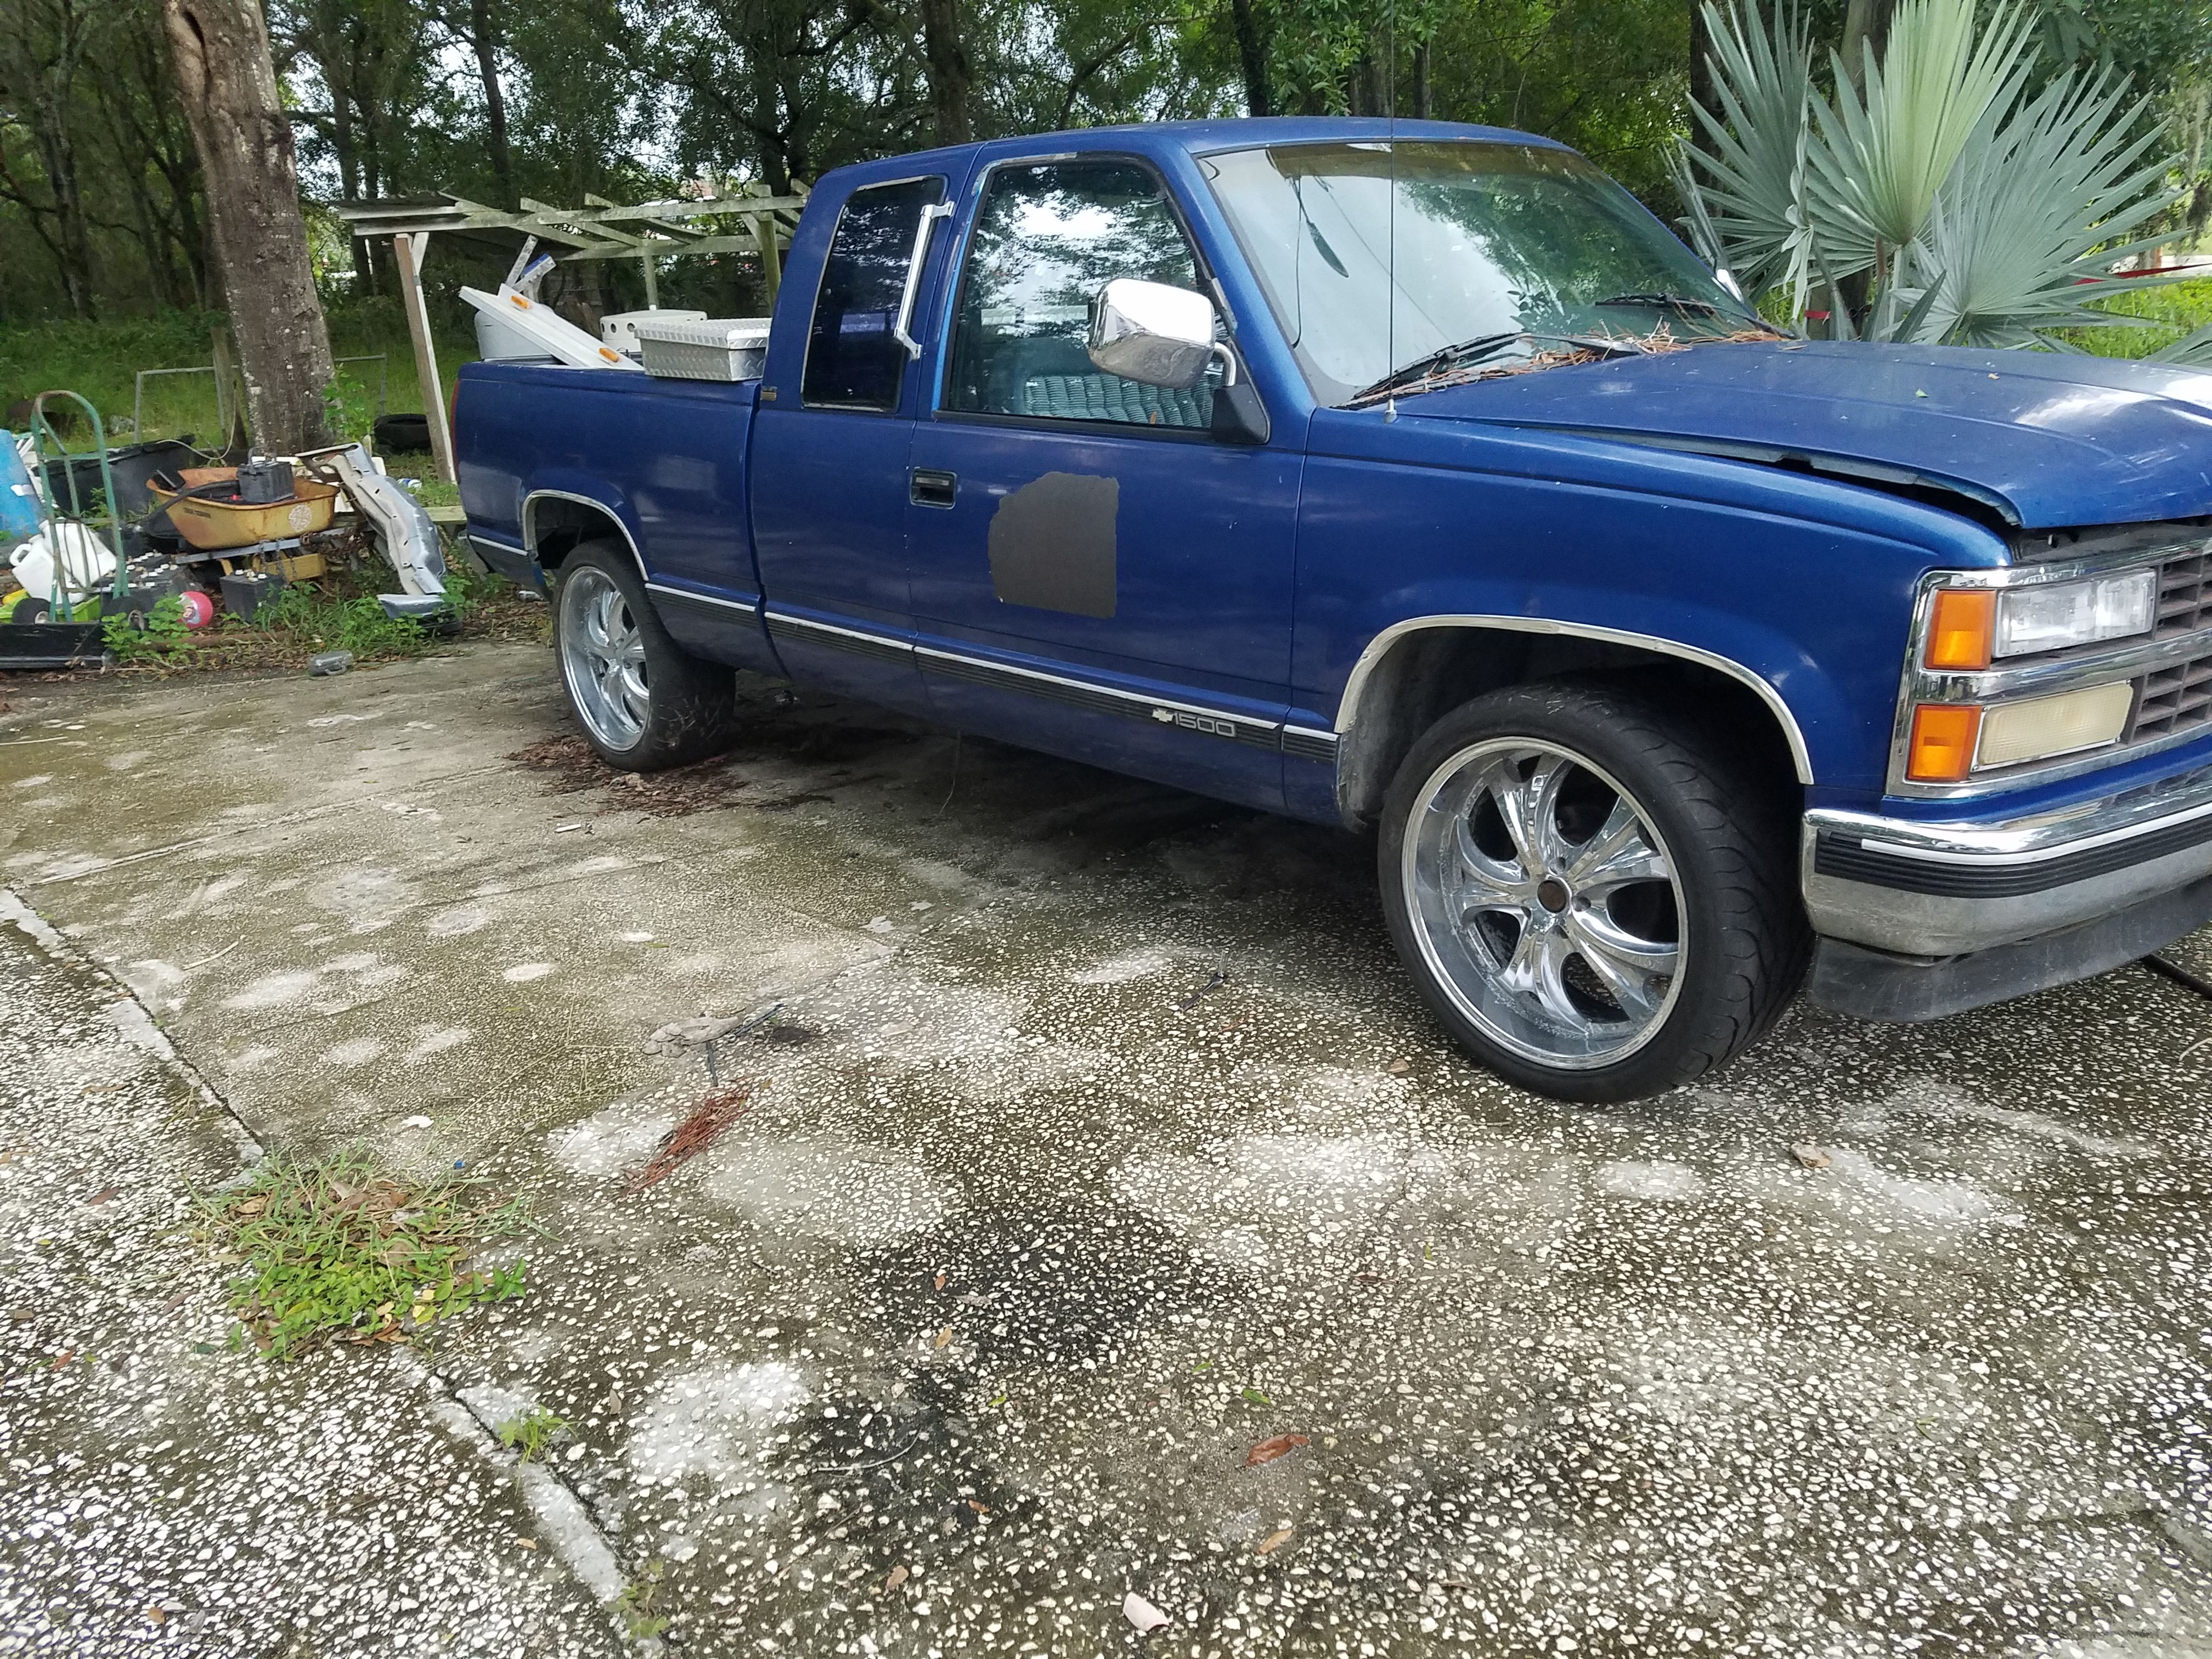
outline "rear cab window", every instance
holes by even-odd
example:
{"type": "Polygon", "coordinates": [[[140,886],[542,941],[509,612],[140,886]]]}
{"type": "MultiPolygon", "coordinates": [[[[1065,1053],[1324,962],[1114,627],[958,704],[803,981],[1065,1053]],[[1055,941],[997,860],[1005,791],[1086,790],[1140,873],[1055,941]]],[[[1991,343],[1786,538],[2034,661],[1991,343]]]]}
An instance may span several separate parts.
{"type": "Polygon", "coordinates": [[[939,175],[859,188],[844,203],[824,264],[811,322],[800,395],[803,406],[889,412],[897,407],[910,355],[894,335],[923,211],[942,199],[945,180],[939,175]]]}

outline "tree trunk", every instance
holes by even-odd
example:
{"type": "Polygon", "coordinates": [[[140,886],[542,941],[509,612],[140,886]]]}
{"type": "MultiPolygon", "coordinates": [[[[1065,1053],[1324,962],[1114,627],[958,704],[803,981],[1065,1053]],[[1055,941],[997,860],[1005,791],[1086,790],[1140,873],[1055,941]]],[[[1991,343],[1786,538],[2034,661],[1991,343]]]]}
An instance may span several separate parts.
{"type": "MultiPolygon", "coordinates": [[[[1705,9],[1705,0],[1691,0],[1691,59],[1689,68],[1689,97],[1693,107],[1717,115],[1720,107],[1715,94],[1712,69],[1712,46],[1705,9]]],[[[1689,134],[1692,142],[1703,143],[1708,137],[1693,116],[1689,134]]]]}
{"type": "Polygon", "coordinates": [[[492,21],[490,0],[471,0],[471,36],[485,100],[487,135],[491,152],[491,162],[499,189],[498,205],[513,209],[517,203],[502,88],[496,60],[497,33],[492,21]]]}
{"type": "Polygon", "coordinates": [[[1863,92],[1865,48],[1870,46],[1877,63],[1883,56],[1895,0],[1849,0],[1840,54],[1852,89],[1863,92]]]}
{"type": "Polygon", "coordinates": [[[968,143],[972,136],[968,100],[973,71],[961,34],[957,0],[921,0],[921,8],[933,114],[934,143],[942,145],[968,143]]]}
{"type": "Polygon", "coordinates": [[[1248,105],[1248,112],[1253,117],[1264,117],[1273,113],[1267,59],[1267,42],[1251,0],[1231,0],[1232,15],[1248,105]]]}
{"type": "Polygon", "coordinates": [[[1413,59],[1416,118],[1425,120],[1433,118],[1432,88],[1431,69],[1431,47],[1425,40],[1416,46],[1413,59]]]}
{"type": "Polygon", "coordinates": [[[252,437],[264,453],[288,454],[330,441],[325,397],[333,378],[331,347],[309,262],[290,122],[280,100],[264,19],[257,0],[163,0],[163,20],[175,67],[180,99],[199,156],[211,224],[213,249],[245,379],[252,437]]]}

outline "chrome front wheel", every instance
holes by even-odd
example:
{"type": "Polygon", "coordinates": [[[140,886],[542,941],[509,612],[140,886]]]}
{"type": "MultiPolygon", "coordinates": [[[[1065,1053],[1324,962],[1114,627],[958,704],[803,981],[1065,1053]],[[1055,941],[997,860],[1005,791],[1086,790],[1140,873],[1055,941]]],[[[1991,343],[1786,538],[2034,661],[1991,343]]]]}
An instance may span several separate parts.
{"type": "Polygon", "coordinates": [[[1418,787],[1406,819],[1401,870],[1406,911],[1416,945],[1438,987],[1471,1024],[1504,1049],[1546,1067],[1582,1071],[1613,1065],[1638,1052],[1662,1029],[1681,990],[1689,913],[1675,862],[1651,812],[1606,768],[1577,749],[1534,737],[1501,736],[1468,745],[1443,758],[1418,787]]]}
{"type": "Polygon", "coordinates": [[[562,666],[575,708],[594,738],[607,750],[624,752],[638,746],[652,714],[644,635],[628,598],[604,570],[586,563],[568,573],[561,585],[558,629],[562,666]]]}

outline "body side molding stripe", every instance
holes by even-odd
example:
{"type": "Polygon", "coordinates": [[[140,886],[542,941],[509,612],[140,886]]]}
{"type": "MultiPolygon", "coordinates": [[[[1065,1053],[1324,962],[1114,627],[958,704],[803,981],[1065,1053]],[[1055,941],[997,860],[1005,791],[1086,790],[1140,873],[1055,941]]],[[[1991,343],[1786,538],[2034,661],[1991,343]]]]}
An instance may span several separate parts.
{"type": "Polygon", "coordinates": [[[1639,647],[1689,660],[1719,672],[1750,688],[1779,720],[1801,783],[1815,782],[1804,736],[1788,705],[1771,685],[1742,665],[1713,653],[1664,638],[1609,628],[1528,617],[1480,614],[1437,614],[1403,620],[1382,629],[1366,646],[1347,678],[1334,724],[1340,736],[1352,729],[1366,679],[1396,641],[1414,631],[1443,628],[1478,629],[1575,637],[1639,647]]]}

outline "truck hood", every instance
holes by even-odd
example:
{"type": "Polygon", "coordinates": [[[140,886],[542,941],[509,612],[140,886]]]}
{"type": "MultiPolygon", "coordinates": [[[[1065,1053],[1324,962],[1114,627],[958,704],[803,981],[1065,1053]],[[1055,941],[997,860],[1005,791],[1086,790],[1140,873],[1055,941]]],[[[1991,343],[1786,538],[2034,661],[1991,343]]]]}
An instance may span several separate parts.
{"type": "Polygon", "coordinates": [[[1497,378],[1401,398],[1401,414],[1563,430],[1812,470],[1976,501],[2014,525],[2035,530],[2184,518],[2212,513],[2212,374],[2092,356],[1816,341],[1728,343],[1497,378]]]}

